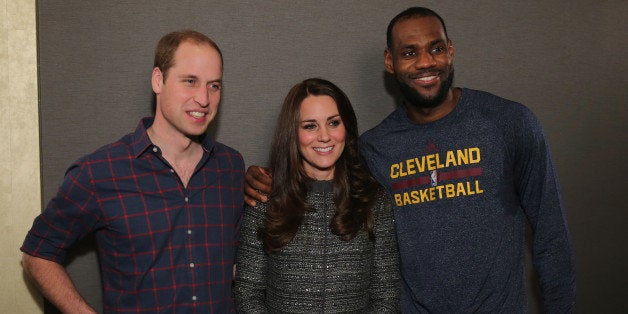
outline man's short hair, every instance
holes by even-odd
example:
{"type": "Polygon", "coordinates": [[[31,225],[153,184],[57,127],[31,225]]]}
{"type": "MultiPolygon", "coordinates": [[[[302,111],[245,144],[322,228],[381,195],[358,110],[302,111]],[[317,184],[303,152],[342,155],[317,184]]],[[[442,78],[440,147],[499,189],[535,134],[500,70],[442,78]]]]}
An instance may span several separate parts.
{"type": "Polygon", "coordinates": [[[446,28],[445,23],[441,16],[434,11],[430,9],[423,7],[411,7],[396,15],[390,22],[387,29],[387,48],[390,49],[392,48],[392,30],[395,25],[399,22],[408,19],[412,18],[427,17],[436,17],[440,22],[443,28],[446,38],[449,39],[446,28]]]}
{"type": "Polygon", "coordinates": [[[163,79],[165,80],[169,69],[173,66],[174,55],[178,47],[184,42],[191,42],[197,44],[207,44],[216,50],[219,54],[222,62],[222,54],[217,44],[207,36],[197,31],[187,29],[185,30],[176,31],[165,35],[159,41],[155,50],[154,67],[158,67],[163,74],[163,79]]]}

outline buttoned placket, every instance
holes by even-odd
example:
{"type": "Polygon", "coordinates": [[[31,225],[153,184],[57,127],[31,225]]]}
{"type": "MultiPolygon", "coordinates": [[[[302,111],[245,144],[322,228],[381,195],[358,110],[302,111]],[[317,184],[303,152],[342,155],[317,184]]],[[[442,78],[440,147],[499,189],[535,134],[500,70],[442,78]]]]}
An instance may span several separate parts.
{"type": "MultiPolygon", "coordinates": [[[[169,171],[179,183],[179,184],[183,184],[182,183],[176,172],[172,167],[160,154],[160,150],[155,144],[152,149],[153,152],[159,155],[159,156],[168,166],[170,168],[169,171]]],[[[193,231],[190,226],[188,220],[187,235],[188,235],[187,240],[190,251],[192,251],[192,237],[193,231]]],[[[190,211],[189,198],[187,194],[187,189],[184,187],[182,187],[184,195],[184,200],[186,208],[188,212],[190,211]]],[[[189,254],[190,258],[189,267],[191,273],[194,272],[195,262],[194,264],[193,254],[189,254]]],[[[192,295],[192,301],[197,301],[198,299],[197,295],[192,295]]],[[[195,278],[195,275],[190,277],[195,278]]],[[[188,216],[189,218],[189,213],[188,216]]]]}
{"type": "MultiPolygon", "coordinates": [[[[191,246],[192,238],[192,230],[190,226],[188,225],[187,231],[188,239],[188,247],[189,245],[191,252],[192,250],[192,244],[191,246]]],[[[189,265],[191,274],[193,272],[194,272],[195,263],[194,262],[194,258],[193,254],[190,254],[190,261],[189,265]]],[[[186,208],[188,212],[190,211],[189,198],[187,195],[183,198],[186,204],[186,208]]],[[[197,298],[198,299],[196,295],[192,295],[192,301],[197,301],[197,298]]],[[[184,188],[185,194],[188,191],[184,188]]],[[[194,278],[197,276],[191,276],[194,278]]]]}

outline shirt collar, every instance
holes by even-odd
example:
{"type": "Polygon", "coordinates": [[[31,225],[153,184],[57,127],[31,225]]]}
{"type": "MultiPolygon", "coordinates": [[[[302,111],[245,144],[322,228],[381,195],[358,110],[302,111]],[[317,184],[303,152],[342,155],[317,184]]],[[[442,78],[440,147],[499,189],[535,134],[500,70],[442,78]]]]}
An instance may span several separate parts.
{"type": "MultiPolygon", "coordinates": [[[[143,154],[155,145],[151,142],[149,137],[147,133],[147,129],[152,125],[154,121],[154,117],[146,117],[141,119],[135,131],[131,135],[132,142],[131,143],[131,147],[133,154],[135,158],[139,158],[143,154]]],[[[203,148],[206,152],[211,153],[215,145],[215,141],[211,139],[212,138],[206,134],[203,136],[201,144],[203,148]]]]}

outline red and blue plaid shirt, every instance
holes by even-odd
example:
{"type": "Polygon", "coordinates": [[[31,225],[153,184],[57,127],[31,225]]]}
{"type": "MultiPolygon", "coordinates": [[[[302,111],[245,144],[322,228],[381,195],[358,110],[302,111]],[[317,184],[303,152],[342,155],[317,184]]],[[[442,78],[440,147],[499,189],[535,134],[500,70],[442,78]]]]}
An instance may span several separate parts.
{"type": "Polygon", "coordinates": [[[239,223],[243,207],[244,162],[239,152],[206,137],[203,142],[204,154],[186,188],[173,169],[161,155],[161,150],[150,142],[146,130],[152,123],[152,118],[144,118],[135,132],[80,159],[69,168],[59,192],[35,221],[25,240],[21,250],[27,254],[62,263],[72,245],[88,234],[95,232],[102,275],[104,312],[145,313],[168,312],[203,313],[223,313],[234,311],[231,290],[234,260],[237,247],[239,223]]]}

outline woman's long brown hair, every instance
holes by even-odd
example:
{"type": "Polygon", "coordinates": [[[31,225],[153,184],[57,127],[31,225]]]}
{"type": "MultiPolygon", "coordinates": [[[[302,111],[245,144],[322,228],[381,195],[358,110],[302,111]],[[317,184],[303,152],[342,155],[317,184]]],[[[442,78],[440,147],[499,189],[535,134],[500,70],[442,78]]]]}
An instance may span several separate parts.
{"type": "Polygon", "coordinates": [[[352,239],[362,230],[366,231],[371,239],[374,240],[373,227],[374,220],[371,208],[381,190],[380,186],[372,176],[359,153],[357,119],[348,97],[341,89],[327,80],[312,77],[296,85],[290,90],[285,99],[278,119],[271,148],[270,165],[273,175],[273,187],[264,222],[257,232],[267,253],[277,252],[292,240],[303,220],[305,212],[312,209],[305,199],[311,187],[312,179],[306,175],[298,146],[298,134],[300,106],[305,97],[327,95],[334,99],[346,131],[345,148],[335,165],[333,184],[334,202],[337,210],[330,224],[330,231],[346,242],[352,239]]]}

